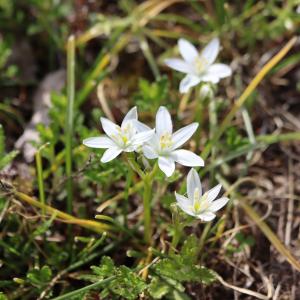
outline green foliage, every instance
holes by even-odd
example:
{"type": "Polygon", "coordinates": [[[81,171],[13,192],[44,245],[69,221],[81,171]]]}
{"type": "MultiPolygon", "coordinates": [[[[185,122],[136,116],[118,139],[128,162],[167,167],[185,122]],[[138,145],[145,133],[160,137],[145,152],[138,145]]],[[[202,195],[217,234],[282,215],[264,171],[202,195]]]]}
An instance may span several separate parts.
{"type": "Polygon", "coordinates": [[[226,250],[228,254],[232,254],[242,252],[247,246],[250,247],[254,245],[255,243],[255,239],[251,236],[244,235],[242,232],[240,232],[236,234],[233,243],[229,244],[226,249],[226,250]]]}
{"type": "Polygon", "coordinates": [[[226,139],[226,146],[227,146],[229,151],[233,151],[238,149],[245,145],[249,144],[249,141],[241,136],[238,131],[236,127],[229,127],[225,133],[226,139]]]}
{"type": "Polygon", "coordinates": [[[6,166],[17,156],[19,152],[15,150],[10,152],[6,154],[5,151],[5,137],[3,128],[1,124],[0,125],[0,171],[6,166]]]}
{"type": "Polygon", "coordinates": [[[2,39],[0,36],[0,79],[1,81],[6,82],[14,78],[18,71],[16,66],[14,65],[8,65],[8,60],[11,55],[11,49],[7,41],[2,39]]]}
{"type": "Polygon", "coordinates": [[[166,258],[163,258],[152,267],[153,277],[148,288],[149,294],[155,299],[161,299],[166,296],[170,299],[189,299],[185,293],[184,295],[184,288],[181,283],[190,282],[209,284],[215,280],[214,272],[207,268],[196,264],[197,262],[198,240],[194,235],[190,235],[186,240],[179,254],[173,254],[166,258]]]}
{"type": "Polygon", "coordinates": [[[39,290],[41,290],[47,286],[52,277],[52,272],[50,268],[50,267],[46,265],[39,269],[40,268],[37,268],[33,269],[28,272],[26,277],[29,284],[30,284],[39,290]]]}
{"type": "Polygon", "coordinates": [[[145,290],[146,286],[145,282],[134,272],[129,268],[125,266],[116,267],[113,262],[111,258],[104,256],[101,261],[100,266],[92,266],[91,268],[96,276],[98,280],[102,280],[111,276],[115,276],[115,278],[107,284],[107,285],[101,293],[101,296],[104,298],[111,294],[119,296],[123,299],[127,299],[132,300],[137,299],[138,295],[142,293],[145,290]]]}
{"type": "Polygon", "coordinates": [[[0,292],[0,300],[8,300],[8,299],[4,293],[0,292]]]}
{"type": "Polygon", "coordinates": [[[162,76],[154,82],[149,82],[148,80],[144,79],[140,79],[139,82],[139,91],[134,97],[135,101],[140,108],[144,110],[149,110],[147,111],[155,112],[158,108],[166,99],[168,95],[169,83],[168,79],[166,76],[162,76]]]}

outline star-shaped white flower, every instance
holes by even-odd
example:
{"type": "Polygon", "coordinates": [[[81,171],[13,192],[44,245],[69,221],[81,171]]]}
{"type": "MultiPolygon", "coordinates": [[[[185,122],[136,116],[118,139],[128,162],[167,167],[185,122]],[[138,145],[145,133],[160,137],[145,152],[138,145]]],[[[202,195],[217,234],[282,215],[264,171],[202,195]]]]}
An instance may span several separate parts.
{"type": "Polygon", "coordinates": [[[219,184],[207,192],[202,195],[202,188],[199,176],[195,169],[191,169],[187,177],[187,193],[188,197],[183,196],[175,192],[175,196],[177,201],[178,206],[187,214],[195,217],[204,221],[211,221],[216,217],[215,212],[225,206],[229,200],[227,197],[222,197],[216,200],[215,200],[221,189],[221,184],[219,184]]]}
{"type": "Polygon", "coordinates": [[[143,124],[138,121],[137,108],[133,107],[126,115],[123,120],[121,126],[118,126],[108,119],[103,117],[100,119],[103,129],[107,136],[94,137],[88,138],[83,141],[83,144],[89,147],[96,148],[107,149],[104,153],[101,159],[101,162],[105,163],[110,161],[117,157],[121,152],[132,152],[138,150],[136,149],[146,142],[152,137],[154,133],[154,129],[145,130],[141,132],[138,131],[137,126],[143,124]]]}
{"type": "Polygon", "coordinates": [[[156,123],[155,134],[143,147],[143,152],[147,159],[154,159],[158,158],[158,166],[168,177],[172,175],[175,169],[175,162],[176,162],[185,166],[204,166],[204,162],[202,158],[190,151],[182,149],[177,149],[181,146],[192,136],[198,127],[198,123],[193,123],[180,129],[173,134],[173,127],[170,114],[165,107],[161,106],[156,115],[156,123]]]}
{"type": "Polygon", "coordinates": [[[181,80],[179,89],[181,93],[185,93],[192,87],[197,85],[202,81],[207,82],[218,83],[220,79],[230,76],[232,73],[231,68],[227,65],[218,63],[214,63],[216,59],[219,52],[220,43],[218,38],[214,38],[202,51],[201,53],[198,53],[197,49],[188,41],[184,39],[179,39],[178,44],[179,51],[183,59],[174,58],[166,59],[165,62],[168,66],[176,70],[188,74],[181,80]]]}

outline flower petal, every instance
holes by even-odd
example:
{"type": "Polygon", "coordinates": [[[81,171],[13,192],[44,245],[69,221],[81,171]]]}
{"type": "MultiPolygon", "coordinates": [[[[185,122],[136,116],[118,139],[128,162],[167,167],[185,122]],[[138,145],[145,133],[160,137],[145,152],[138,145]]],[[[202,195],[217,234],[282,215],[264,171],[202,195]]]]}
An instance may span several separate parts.
{"type": "Polygon", "coordinates": [[[220,185],[219,183],[218,185],[211,189],[207,192],[207,200],[211,202],[216,198],[220,191],[222,187],[221,183],[220,185]]]}
{"type": "Polygon", "coordinates": [[[224,78],[230,76],[231,76],[232,72],[231,68],[227,65],[225,64],[221,64],[217,63],[219,64],[214,64],[209,67],[207,71],[208,76],[209,75],[213,75],[219,78],[224,78]]]}
{"type": "Polygon", "coordinates": [[[226,205],[229,200],[227,197],[223,197],[221,198],[216,200],[212,202],[212,203],[209,208],[210,211],[215,212],[219,210],[226,205]]]}
{"type": "Polygon", "coordinates": [[[83,140],[83,144],[88,147],[95,148],[99,148],[103,149],[108,148],[116,146],[115,145],[114,141],[113,141],[109,138],[105,136],[102,136],[98,137],[94,137],[88,138],[83,140]]]}
{"type": "Polygon", "coordinates": [[[196,76],[191,74],[188,74],[181,80],[179,88],[181,94],[182,93],[187,93],[190,88],[197,85],[197,84],[201,82],[201,77],[196,76]]]}
{"type": "Polygon", "coordinates": [[[172,140],[173,144],[172,149],[175,149],[179,147],[184,144],[187,140],[189,140],[192,135],[194,134],[197,129],[199,124],[197,123],[193,123],[189,125],[182,128],[175,132],[172,136],[172,140]]]}
{"type": "Polygon", "coordinates": [[[131,121],[133,120],[137,120],[138,118],[137,112],[137,108],[136,106],[134,107],[128,111],[128,112],[125,116],[122,122],[121,127],[123,128],[126,123],[131,120],[131,121]]]}
{"type": "Polygon", "coordinates": [[[110,137],[114,135],[115,135],[119,134],[120,128],[120,127],[108,119],[103,117],[100,118],[100,119],[102,126],[103,129],[106,134],[110,137]]]}
{"type": "Polygon", "coordinates": [[[141,132],[151,130],[151,128],[145,124],[137,120],[133,120],[132,123],[134,127],[135,127],[138,132],[141,132]]]}
{"type": "Polygon", "coordinates": [[[179,38],[178,45],[179,51],[184,60],[189,63],[193,63],[198,56],[198,52],[194,45],[185,39],[181,38],[180,40],[179,38]]]}
{"type": "Polygon", "coordinates": [[[122,149],[115,147],[111,148],[108,148],[104,153],[101,159],[101,162],[104,163],[108,162],[112,160],[118,156],[122,151],[122,149]]]}
{"type": "Polygon", "coordinates": [[[212,74],[212,73],[210,74],[206,72],[205,74],[201,76],[201,80],[205,82],[210,82],[214,84],[218,83],[220,80],[220,76],[219,78],[217,74],[212,74]]]}
{"type": "Polygon", "coordinates": [[[151,139],[155,132],[155,129],[151,129],[153,130],[149,130],[138,133],[133,136],[131,140],[132,145],[135,146],[141,145],[151,139]]]}
{"type": "Polygon", "coordinates": [[[172,151],[172,157],[176,162],[185,166],[193,167],[198,166],[204,166],[204,162],[202,158],[199,156],[190,151],[182,149],[180,149],[178,150],[172,151]]]}
{"type": "Polygon", "coordinates": [[[177,71],[185,73],[190,73],[192,70],[193,69],[191,65],[188,64],[188,63],[181,59],[175,58],[168,58],[170,59],[165,59],[164,61],[167,66],[177,71]]]}
{"type": "Polygon", "coordinates": [[[192,203],[191,203],[190,199],[187,198],[175,192],[175,195],[178,206],[186,213],[189,215],[194,216],[196,216],[195,215],[191,208],[192,207],[192,203]]]}
{"type": "Polygon", "coordinates": [[[198,218],[206,222],[208,222],[214,219],[217,216],[214,213],[210,212],[206,212],[204,213],[203,213],[199,215],[195,216],[198,218]]]}
{"type": "Polygon", "coordinates": [[[190,200],[191,198],[193,202],[194,196],[194,192],[197,187],[201,196],[202,194],[202,188],[200,178],[196,170],[192,168],[189,172],[187,178],[187,193],[190,200]]]}
{"type": "Polygon", "coordinates": [[[200,55],[201,56],[205,59],[208,64],[211,65],[216,59],[219,52],[220,44],[219,40],[218,38],[214,38],[214,39],[210,41],[208,45],[204,48],[200,55]]]}
{"type": "Polygon", "coordinates": [[[158,136],[161,136],[163,134],[168,133],[172,134],[173,127],[170,113],[169,112],[166,107],[162,106],[161,106],[158,111],[156,115],[156,132],[158,136]]]}
{"type": "Polygon", "coordinates": [[[158,163],[159,167],[160,168],[162,172],[164,172],[167,177],[169,177],[174,173],[175,167],[175,163],[173,159],[169,157],[164,157],[160,156],[158,159],[158,163]]]}
{"type": "Polygon", "coordinates": [[[143,148],[143,153],[146,158],[150,159],[154,159],[158,157],[158,155],[154,148],[149,145],[144,145],[143,148]]]}

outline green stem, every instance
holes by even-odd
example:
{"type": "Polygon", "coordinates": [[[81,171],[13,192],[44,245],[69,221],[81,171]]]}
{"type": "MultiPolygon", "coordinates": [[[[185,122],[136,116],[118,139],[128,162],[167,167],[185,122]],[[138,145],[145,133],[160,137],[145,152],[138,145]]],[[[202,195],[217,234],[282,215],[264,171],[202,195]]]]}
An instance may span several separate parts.
{"type": "MultiPolygon", "coordinates": [[[[217,129],[217,119],[216,102],[214,97],[210,97],[209,102],[209,138],[212,139],[217,129]]],[[[211,152],[211,160],[214,161],[216,156],[216,145],[213,145],[211,152]]],[[[214,179],[215,171],[215,169],[212,169],[210,173],[210,183],[212,184],[214,179]]]]}
{"type": "Polygon", "coordinates": [[[35,155],[36,164],[38,181],[39,197],[40,201],[42,204],[42,215],[44,218],[45,214],[45,207],[44,209],[45,201],[44,183],[43,178],[43,171],[41,153],[42,149],[48,145],[50,143],[45,143],[47,144],[42,145],[37,151],[35,155]]]}
{"type": "Polygon", "coordinates": [[[144,184],[143,202],[144,210],[144,239],[146,243],[150,245],[151,243],[152,232],[151,223],[151,206],[152,192],[152,188],[154,177],[158,169],[158,167],[157,163],[156,163],[152,171],[144,176],[143,180],[144,184]]]}
{"type": "Polygon", "coordinates": [[[103,280],[92,284],[77,290],[71,292],[66,294],[52,299],[53,300],[74,299],[72,297],[81,295],[81,294],[90,290],[93,289],[97,288],[112,281],[114,278],[115,280],[115,276],[112,276],[103,280]]]}
{"type": "Polygon", "coordinates": [[[67,91],[68,103],[67,107],[66,130],[65,134],[66,142],[66,165],[67,187],[67,212],[72,214],[73,198],[73,193],[72,170],[72,142],[73,132],[74,110],[75,84],[75,39],[73,35],[69,37],[67,47],[67,91]]]}
{"type": "Polygon", "coordinates": [[[144,178],[144,191],[143,196],[144,216],[144,238],[146,243],[149,244],[151,243],[152,232],[151,223],[151,195],[152,181],[149,177],[148,173],[144,178]]]}
{"type": "Polygon", "coordinates": [[[127,152],[128,156],[127,154],[127,160],[129,165],[135,173],[136,172],[142,179],[145,175],[144,173],[138,164],[135,160],[135,154],[132,152],[128,153],[127,152]]]}
{"type": "Polygon", "coordinates": [[[176,224],[174,224],[174,236],[173,234],[170,250],[170,254],[173,253],[177,246],[179,242],[182,235],[183,229],[183,227],[178,223],[176,224]]]}

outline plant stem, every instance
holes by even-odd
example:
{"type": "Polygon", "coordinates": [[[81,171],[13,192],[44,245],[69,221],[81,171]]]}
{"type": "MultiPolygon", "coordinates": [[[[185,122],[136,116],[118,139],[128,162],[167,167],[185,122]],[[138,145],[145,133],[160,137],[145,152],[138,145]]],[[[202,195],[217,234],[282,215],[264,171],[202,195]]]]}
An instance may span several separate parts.
{"type": "Polygon", "coordinates": [[[67,212],[72,214],[73,198],[73,193],[72,170],[72,144],[73,130],[74,108],[75,86],[75,39],[73,35],[69,37],[67,47],[67,91],[68,103],[67,107],[66,130],[65,136],[66,140],[66,165],[67,187],[67,212]]]}
{"type": "Polygon", "coordinates": [[[151,225],[151,195],[152,181],[149,177],[148,173],[144,178],[144,191],[143,196],[144,216],[144,238],[146,243],[149,244],[151,243],[152,230],[151,225]]]}
{"type": "Polygon", "coordinates": [[[83,293],[92,289],[98,288],[99,287],[110,282],[111,281],[116,277],[114,275],[103,280],[92,284],[77,290],[71,292],[66,294],[52,299],[53,300],[74,299],[72,297],[81,295],[83,293]]]}
{"type": "Polygon", "coordinates": [[[152,231],[151,224],[151,204],[152,192],[152,188],[154,177],[157,171],[158,167],[157,163],[156,163],[152,171],[144,176],[143,180],[144,184],[143,202],[144,210],[144,238],[145,242],[149,245],[151,244],[152,231]]]}
{"type": "Polygon", "coordinates": [[[43,171],[41,155],[41,151],[44,147],[48,145],[48,143],[42,145],[37,151],[35,155],[36,165],[38,181],[39,197],[40,201],[43,206],[42,209],[42,215],[44,218],[45,214],[45,208],[44,210],[45,200],[44,184],[43,177],[43,171]]]}

